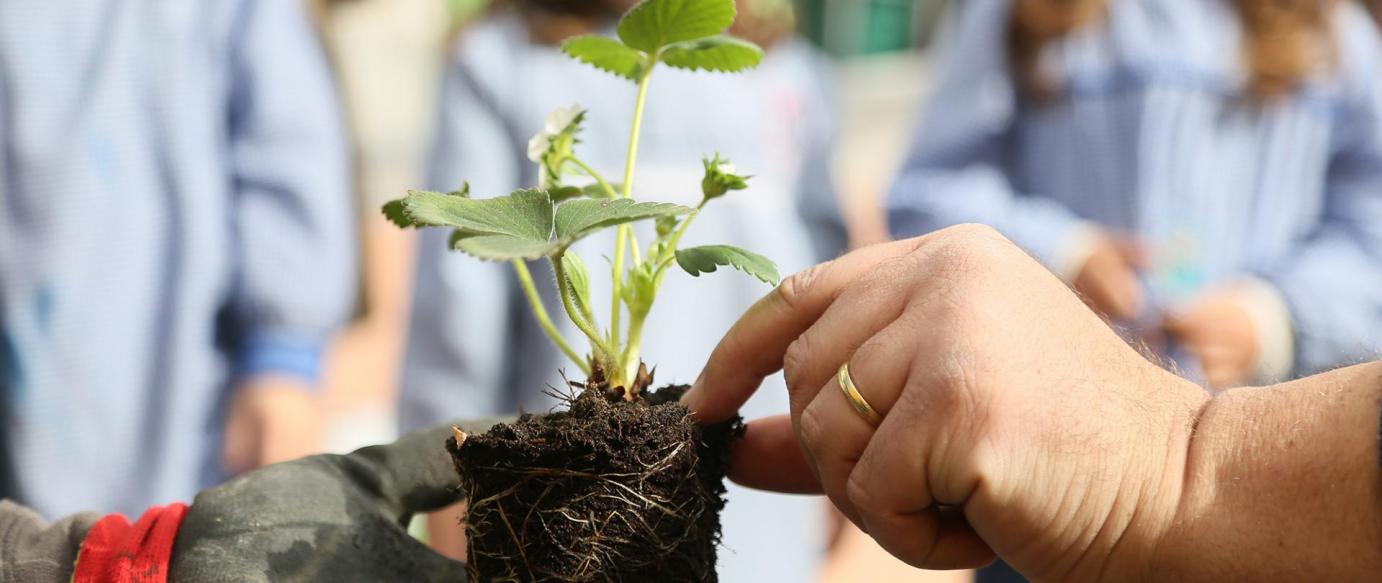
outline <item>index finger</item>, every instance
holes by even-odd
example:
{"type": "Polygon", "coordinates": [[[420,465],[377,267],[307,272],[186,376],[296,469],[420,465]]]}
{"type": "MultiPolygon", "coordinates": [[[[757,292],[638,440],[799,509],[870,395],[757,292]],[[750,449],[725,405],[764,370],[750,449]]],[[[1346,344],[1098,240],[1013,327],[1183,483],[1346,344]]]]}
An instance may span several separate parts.
{"type": "Polygon", "coordinates": [[[772,292],[754,304],[718,344],[698,379],[682,400],[701,423],[714,423],[731,418],[756,390],[764,378],[780,370],[788,347],[815,322],[851,283],[882,262],[913,252],[928,237],[921,237],[875,245],[859,249],[839,258],[798,273],[788,278],[772,292]]]}

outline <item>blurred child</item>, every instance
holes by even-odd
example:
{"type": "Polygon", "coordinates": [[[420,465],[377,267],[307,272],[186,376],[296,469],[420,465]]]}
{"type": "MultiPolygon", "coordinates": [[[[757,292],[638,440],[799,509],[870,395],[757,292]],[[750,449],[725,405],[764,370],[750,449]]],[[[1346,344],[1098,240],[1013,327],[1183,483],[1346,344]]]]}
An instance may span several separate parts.
{"type": "MultiPolygon", "coordinates": [[[[761,24],[740,32],[769,47],[762,67],[739,76],[698,74],[662,67],[654,73],[643,127],[635,198],[694,204],[700,200],[701,156],[719,152],[753,177],[748,188],[710,204],[683,244],[723,243],[743,246],[775,259],[786,274],[838,253],[845,243],[829,175],[833,117],[822,63],[807,46],[787,35],[791,28],[761,11],[789,9],[784,3],[745,2],[740,22],[761,24]]],[[[621,176],[637,87],[566,57],[552,45],[571,34],[612,31],[613,19],[629,4],[548,0],[518,3],[462,33],[447,72],[432,187],[451,190],[468,180],[475,196],[491,196],[538,184],[537,167],[526,158],[527,144],[553,109],[579,103],[589,110],[578,153],[606,176],[621,176]]],[[[563,385],[558,368],[577,374],[536,325],[509,267],[456,257],[447,249],[445,233],[426,233],[424,237],[401,408],[405,430],[461,415],[486,415],[549,410],[554,404],[540,392],[546,387],[563,385]]],[[[822,543],[823,520],[817,500],[766,495],[731,486],[720,570],[723,581],[805,581],[814,577],[822,543]]],[[[752,278],[723,273],[702,276],[702,281],[677,273],[662,290],[647,326],[643,345],[648,365],[656,365],[657,384],[692,382],[717,341],[740,314],[769,288],[752,278]]],[[[748,417],[787,410],[786,390],[765,390],[743,413],[748,417]]],[[[611,254],[613,236],[596,236],[577,245],[586,258],[611,254]]],[[[594,297],[608,297],[610,283],[603,262],[590,262],[594,297]]],[[[453,512],[432,530],[442,536],[458,532],[453,512]]],[[[557,295],[549,277],[538,278],[550,303],[557,295]]],[[[639,225],[641,241],[651,240],[651,225],[639,225]]],[[[568,326],[568,339],[579,335],[568,326]]]]}
{"type": "Polygon", "coordinates": [[[0,417],[0,442],[9,459],[5,492],[53,517],[91,508],[129,513],[191,496],[233,471],[299,456],[317,448],[317,409],[311,393],[321,345],[350,308],[352,249],[345,142],[331,80],[302,3],[288,0],[245,0],[58,3],[18,0],[0,3],[0,417]]]}
{"type": "Polygon", "coordinates": [[[1217,388],[1267,381],[1374,357],[1382,342],[1382,50],[1375,27],[1356,3],[1325,0],[1118,0],[975,0],[961,3],[939,84],[911,155],[890,196],[892,227],[897,235],[912,235],[964,221],[994,225],[1074,286],[1094,308],[1120,324],[1147,333],[1164,329],[1184,353],[1180,363],[1217,388]]]}

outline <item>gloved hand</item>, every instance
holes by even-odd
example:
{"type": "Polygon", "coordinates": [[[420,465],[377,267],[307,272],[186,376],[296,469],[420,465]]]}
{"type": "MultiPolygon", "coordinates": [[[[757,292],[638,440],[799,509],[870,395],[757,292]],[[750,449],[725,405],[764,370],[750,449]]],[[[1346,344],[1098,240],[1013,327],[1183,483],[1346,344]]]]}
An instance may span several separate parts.
{"type": "MultiPolygon", "coordinates": [[[[466,581],[463,564],[443,557],[408,535],[405,527],[414,513],[436,509],[456,501],[460,496],[458,479],[443,443],[451,434],[451,423],[407,436],[391,444],[363,448],[347,455],[319,455],[263,468],[197,495],[179,530],[173,552],[169,579],[180,583],[314,581],[353,582],[407,581],[411,582],[466,581]]],[[[484,432],[499,419],[455,423],[467,432],[484,432]]]]}

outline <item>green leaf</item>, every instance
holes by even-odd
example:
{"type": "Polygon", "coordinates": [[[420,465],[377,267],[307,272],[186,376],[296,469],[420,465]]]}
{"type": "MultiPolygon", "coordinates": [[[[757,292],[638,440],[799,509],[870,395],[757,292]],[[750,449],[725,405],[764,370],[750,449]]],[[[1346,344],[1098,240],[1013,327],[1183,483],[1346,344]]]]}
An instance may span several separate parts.
{"type": "Polygon", "coordinates": [[[732,73],[747,70],[755,67],[761,62],[763,55],[762,49],[750,42],[728,36],[721,35],[680,43],[666,48],[661,56],[661,61],[672,67],[693,70],[701,70],[732,73]]]}
{"type": "Polygon", "coordinates": [[[561,186],[559,187],[549,189],[551,197],[554,202],[559,203],[574,198],[582,196],[586,196],[585,190],[579,187],[571,186],[561,186]]]}
{"type": "Polygon", "coordinates": [[[580,256],[572,251],[562,254],[561,259],[564,272],[578,308],[589,318],[594,311],[590,299],[590,286],[587,268],[580,256]]]}
{"type": "Polygon", "coordinates": [[[417,223],[407,213],[404,204],[404,199],[397,199],[385,203],[382,208],[382,212],[389,221],[402,228],[415,228],[425,226],[417,223]]]}
{"type": "Polygon", "coordinates": [[[649,218],[683,215],[693,212],[693,208],[671,203],[639,202],[629,199],[578,199],[563,204],[556,209],[555,232],[557,240],[563,244],[567,245],[599,229],[649,218]]]}
{"type": "Polygon", "coordinates": [[[736,13],[735,0],[643,0],[622,17],[617,27],[618,35],[625,45],[653,55],[665,46],[715,35],[722,33],[733,23],[736,13]]]}
{"type": "Polygon", "coordinates": [[[537,259],[550,255],[560,247],[551,241],[527,239],[510,235],[483,235],[465,234],[458,230],[452,237],[453,248],[482,260],[503,261],[518,259],[537,259]]]}
{"type": "Polygon", "coordinates": [[[636,82],[642,74],[647,58],[645,54],[610,38],[596,35],[581,35],[569,39],[563,42],[561,48],[568,55],[580,61],[620,77],[636,82]]]}
{"type": "MultiPolygon", "coordinates": [[[[554,202],[559,204],[571,199],[583,197],[599,199],[607,199],[611,198],[609,194],[598,182],[581,187],[566,185],[548,189],[554,202]]],[[[617,196],[618,189],[618,185],[611,185],[617,196]]]]}
{"type": "Polygon", "coordinates": [[[386,216],[391,212],[414,226],[452,226],[470,235],[494,234],[514,236],[521,239],[544,240],[549,239],[553,224],[553,202],[547,192],[533,189],[517,190],[506,196],[484,199],[474,199],[427,191],[410,191],[408,196],[385,206],[386,216]]]}
{"type": "MultiPolygon", "coordinates": [[[[436,225],[421,222],[413,217],[408,211],[408,199],[412,197],[414,191],[410,191],[409,197],[390,201],[383,205],[382,211],[386,218],[398,226],[404,228],[418,228],[436,225]]],[[[470,185],[466,181],[460,190],[448,192],[444,196],[464,198],[470,198],[470,185]]],[[[417,192],[425,192],[425,196],[437,195],[438,193],[419,191],[417,192]]]]}
{"type": "MultiPolygon", "coordinates": [[[[583,195],[592,198],[611,198],[611,195],[598,183],[594,183],[588,185],[583,188],[583,195]]],[[[610,183],[610,187],[614,192],[616,197],[622,185],[618,183],[610,183]]]]}
{"type": "Polygon", "coordinates": [[[688,214],[693,208],[667,203],[639,202],[628,199],[575,199],[557,206],[550,192],[526,188],[501,197],[476,199],[425,191],[411,191],[407,197],[385,205],[385,214],[402,226],[448,226],[456,228],[449,241],[453,248],[485,260],[534,259],[551,255],[593,232],[605,227],[651,218],[688,214]]]}
{"type": "Polygon", "coordinates": [[[764,256],[736,247],[724,245],[710,245],[676,250],[676,262],[687,272],[693,276],[716,271],[718,266],[727,265],[753,276],[762,281],[771,285],[776,285],[780,279],[776,265],[764,256]]]}

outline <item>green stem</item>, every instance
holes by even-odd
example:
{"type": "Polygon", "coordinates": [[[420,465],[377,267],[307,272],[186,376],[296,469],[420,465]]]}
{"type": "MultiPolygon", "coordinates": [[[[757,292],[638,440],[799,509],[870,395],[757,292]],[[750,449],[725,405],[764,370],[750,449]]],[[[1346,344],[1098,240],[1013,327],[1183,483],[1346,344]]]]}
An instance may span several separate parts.
{"type": "Polygon", "coordinates": [[[628,378],[634,378],[637,374],[636,368],[640,356],[642,331],[647,317],[647,312],[631,312],[630,316],[628,341],[624,352],[621,356],[621,365],[628,378]]]}
{"type": "MultiPolygon", "coordinates": [[[[630,198],[632,190],[639,141],[651,74],[657,62],[658,55],[650,55],[639,82],[639,88],[635,106],[624,175],[622,186],[622,198],[630,198]]],[[[615,256],[612,271],[612,284],[610,344],[617,348],[621,345],[622,289],[625,251],[630,235],[630,227],[625,223],[617,228],[615,256]]],[[[616,359],[620,352],[614,352],[616,359]]]]}
{"type": "Polygon", "coordinates": [[[534,314],[543,330],[564,353],[587,375],[591,372],[589,362],[578,354],[565,339],[550,318],[540,296],[537,291],[530,273],[524,261],[520,259],[512,262],[534,314]]]}
{"type": "MultiPolygon", "coordinates": [[[[568,160],[575,165],[585,174],[595,180],[609,199],[619,198],[620,196],[606,180],[599,173],[582,161],[573,157],[568,160]]],[[[634,264],[641,263],[642,259],[641,251],[638,240],[635,233],[630,230],[629,235],[630,239],[629,243],[632,254],[632,260],[634,264]]]]}
{"type": "MultiPolygon", "coordinates": [[[[688,216],[682,223],[674,234],[665,248],[661,257],[657,259],[652,285],[654,290],[659,289],[663,278],[675,258],[675,252],[682,238],[695,218],[706,205],[709,199],[703,199],[696,208],[696,212],[688,216]]],[[[637,360],[640,354],[642,330],[648,313],[632,313],[629,329],[629,340],[621,357],[621,365],[628,374],[636,374],[637,360]]]]}
{"type": "Polygon", "coordinates": [[[706,205],[709,199],[703,198],[696,208],[694,213],[690,214],[681,224],[663,251],[663,255],[659,259],[658,274],[670,264],[669,260],[673,258],[681,240],[693,221],[700,213],[706,205]]]}
{"type": "Polygon", "coordinates": [[[594,179],[597,183],[605,192],[608,198],[617,198],[618,194],[610,184],[599,173],[582,161],[573,157],[568,160],[576,165],[583,173],[594,179]]]}
{"type": "Polygon", "coordinates": [[[634,265],[642,264],[642,254],[636,233],[630,230],[629,237],[630,235],[630,252],[633,254],[631,258],[634,265]]]}
{"type": "Polygon", "coordinates": [[[561,300],[570,320],[576,325],[578,329],[588,337],[599,360],[608,361],[612,358],[617,358],[618,352],[605,343],[600,334],[593,324],[585,319],[573,300],[566,273],[561,261],[564,250],[549,258],[557,283],[561,300]]]}
{"type": "Polygon", "coordinates": [[[641,127],[649,86],[650,77],[656,63],[656,59],[651,59],[640,80],[627,155],[624,179],[622,186],[622,198],[630,198],[633,184],[638,146],[640,137],[641,127]]]}

